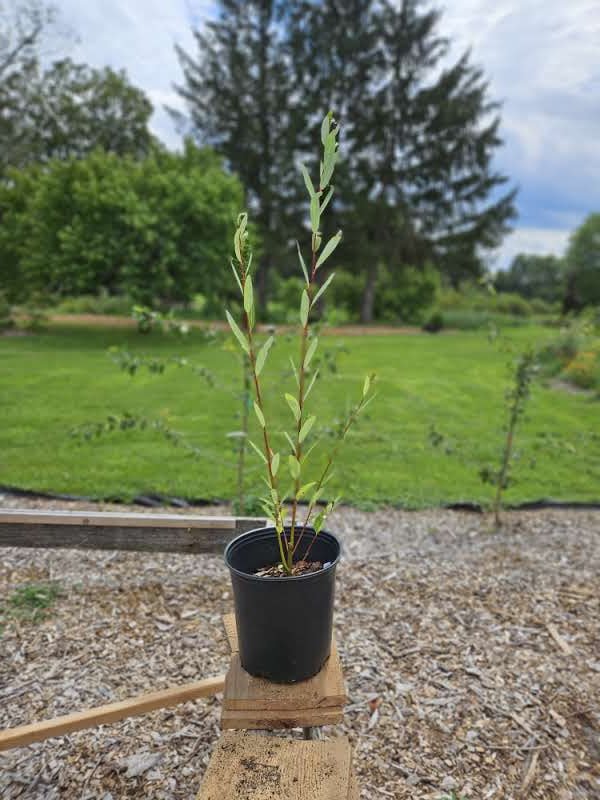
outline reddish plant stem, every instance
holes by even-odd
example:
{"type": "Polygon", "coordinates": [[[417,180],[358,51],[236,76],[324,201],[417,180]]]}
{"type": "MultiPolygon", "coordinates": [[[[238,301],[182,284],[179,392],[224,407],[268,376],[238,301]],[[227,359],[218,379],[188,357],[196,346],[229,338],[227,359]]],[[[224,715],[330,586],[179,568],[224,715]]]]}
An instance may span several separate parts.
{"type": "MultiPolygon", "coordinates": [[[[250,363],[257,404],[265,419],[264,408],[259,379],[256,370],[256,358],[252,328],[248,314],[244,309],[244,324],[249,346],[248,358],[250,363]]],[[[272,454],[266,423],[262,428],[265,454],[271,488],[277,493],[277,510],[279,514],[281,505],[277,485],[277,481],[272,469],[272,454]]],[[[287,573],[291,572],[292,560],[288,540],[284,528],[282,534],[277,531],[278,544],[283,565],[287,573]]],[[[242,294],[245,287],[247,274],[244,262],[240,260],[241,274],[242,294]]]]}
{"type": "MultiPolygon", "coordinates": [[[[304,401],[305,371],[305,360],[306,356],[309,327],[308,317],[302,329],[300,352],[300,362],[298,372],[298,401],[300,412],[296,430],[295,456],[300,464],[302,454],[302,444],[300,440],[300,434],[303,423],[304,401]]],[[[289,557],[292,564],[295,550],[295,532],[298,502],[297,496],[301,485],[300,476],[294,481],[294,497],[292,507],[292,513],[289,544],[291,552],[289,557]]],[[[315,279],[316,271],[316,251],[312,245],[311,280],[306,289],[309,300],[309,315],[310,313],[310,305],[312,298],[312,286],[315,279]]]]}

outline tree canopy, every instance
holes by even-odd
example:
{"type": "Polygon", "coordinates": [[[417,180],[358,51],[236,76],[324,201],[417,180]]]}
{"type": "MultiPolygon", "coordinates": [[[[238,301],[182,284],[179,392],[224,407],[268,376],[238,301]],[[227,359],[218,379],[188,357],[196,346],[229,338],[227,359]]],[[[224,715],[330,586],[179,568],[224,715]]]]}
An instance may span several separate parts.
{"type": "Polygon", "coordinates": [[[109,68],[97,69],[65,59],[56,61],[44,71],[35,57],[12,72],[8,79],[0,83],[0,100],[3,110],[0,132],[0,169],[10,166],[23,166],[30,163],[47,161],[53,158],[81,157],[98,148],[121,155],[143,156],[150,150],[154,140],[147,125],[153,108],[143,91],[131,85],[123,71],[116,72],[109,68]]]}
{"type": "Polygon", "coordinates": [[[199,141],[214,145],[242,179],[263,232],[267,267],[284,257],[273,241],[286,241],[289,260],[293,238],[303,220],[295,203],[299,187],[292,168],[305,159],[318,137],[318,118],[331,107],[343,122],[342,161],[340,165],[332,221],[347,232],[345,246],[339,250],[339,258],[365,277],[362,319],[371,319],[379,268],[383,263],[393,273],[410,265],[421,267],[433,260],[454,283],[481,270],[480,250],[498,245],[514,213],[514,192],[506,189],[506,178],[493,168],[493,157],[500,144],[498,105],[491,100],[484,75],[465,53],[453,63],[448,62],[449,42],[439,34],[440,14],[417,0],[359,0],[345,5],[333,0],[282,2],[221,0],[216,20],[196,35],[197,51],[194,55],[178,49],[184,79],[178,90],[186,103],[189,128],[199,141]]]}
{"type": "Polygon", "coordinates": [[[587,305],[600,305],[600,213],[592,213],[586,219],[572,234],[565,257],[567,276],[567,287],[564,304],[565,310],[580,310],[587,305]]]}
{"type": "Polygon", "coordinates": [[[55,296],[94,294],[103,289],[111,293],[124,293],[141,302],[186,302],[198,291],[209,295],[226,295],[229,285],[229,268],[223,254],[228,252],[231,228],[244,197],[238,179],[224,172],[220,159],[210,150],[200,150],[188,141],[182,155],[159,150],[142,160],[97,150],[86,157],[50,160],[43,168],[39,165],[8,172],[9,179],[0,185],[0,281],[14,301],[41,292],[55,296]]]}
{"type": "Polygon", "coordinates": [[[512,261],[508,270],[498,271],[494,281],[495,288],[499,291],[516,293],[527,299],[539,298],[551,303],[562,301],[565,289],[565,270],[563,261],[555,255],[542,255],[519,253],[512,261]]]}

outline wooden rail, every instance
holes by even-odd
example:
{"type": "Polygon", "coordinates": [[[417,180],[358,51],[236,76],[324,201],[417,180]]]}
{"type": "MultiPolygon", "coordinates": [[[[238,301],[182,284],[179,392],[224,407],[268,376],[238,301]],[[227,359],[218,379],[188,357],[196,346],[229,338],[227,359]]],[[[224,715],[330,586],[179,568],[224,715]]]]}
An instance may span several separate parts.
{"type": "Polygon", "coordinates": [[[256,518],[217,517],[169,514],[63,511],[41,511],[25,509],[0,510],[0,546],[39,547],[163,552],[220,554],[227,543],[240,533],[266,525],[264,519],[256,518]]]}
{"type": "Polygon", "coordinates": [[[198,698],[211,696],[223,691],[224,685],[224,675],[145,694],[139,696],[51,719],[0,731],[0,752],[12,748],[23,746],[57,736],[61,736],[76,731],[118,721],[125,718],[172,706],[198,698]]]}

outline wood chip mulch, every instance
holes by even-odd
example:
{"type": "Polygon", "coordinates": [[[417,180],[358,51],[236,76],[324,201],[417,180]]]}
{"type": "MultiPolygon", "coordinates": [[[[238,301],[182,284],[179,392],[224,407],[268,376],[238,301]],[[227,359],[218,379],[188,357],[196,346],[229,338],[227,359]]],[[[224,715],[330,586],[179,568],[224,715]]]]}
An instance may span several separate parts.
{"type": "MultiPolygon", "coordinates": [[[[343,726],[324,730],[328,737],[344,731],[351,737],[363,798],[498,800],[598,800],[600,796],[600,513],[591,511],[507,513],[503,532],[493,533],[485,517],[444,511],[409,513],[393,510],[368,513],[342,507],[328,525],[344,539],[345,555],[339,573],[335,631],[351,697],[343,726]]],[[[0,607],[5,609],[0,641],[0,727],[15,726],[225,672],[229,653],[220,618],[232,605],[228,577],[220,557],[12,548],[0,554],[0,607]],[[28,584],[56,582],[61,592],[44,619],[35,622],[6,610],[14,591],[28,584]]],[[[215,697],[0,754],[0,797],[93,800],[194,798],[219,731],[220,699],[215,697]]],[[[45,502],[43,507],[67,507],[66,503],[45,502]]]]}

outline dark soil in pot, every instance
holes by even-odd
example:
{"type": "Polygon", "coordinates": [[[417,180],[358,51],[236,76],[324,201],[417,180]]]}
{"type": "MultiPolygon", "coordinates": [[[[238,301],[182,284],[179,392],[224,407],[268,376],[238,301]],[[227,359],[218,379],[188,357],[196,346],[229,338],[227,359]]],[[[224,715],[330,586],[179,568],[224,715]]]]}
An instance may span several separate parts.
{"type": "MultiPolygon", "coordinates": [[[[310,550],[310,561],[329,565],[319,570],[295,576],[274,577],[258,576],[256,572],[280,561],[275,528],[261,528],[243,534],[232,541],[225,550],[225,559],[231,573],[241,665],[250,674],[280,683],[292,683],[308,679],[318,673],[330,654],[336,567],[340,556],[340,544],[335,536],[325,531],[320,532],[310,550]]],[[[304,550],[313,540],[313,530],[307,529],[300,550],[304,550]]]]}

